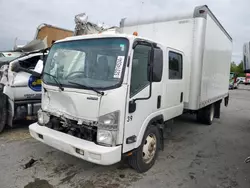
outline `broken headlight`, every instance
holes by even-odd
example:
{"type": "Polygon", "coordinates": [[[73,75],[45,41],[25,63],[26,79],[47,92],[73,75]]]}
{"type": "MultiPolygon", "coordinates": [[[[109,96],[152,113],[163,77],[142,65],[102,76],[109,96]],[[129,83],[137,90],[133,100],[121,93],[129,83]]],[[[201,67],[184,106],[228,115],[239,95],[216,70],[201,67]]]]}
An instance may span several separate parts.
{"type": "Polygon", "coordinates": [[[115,111],[115,112],[110,113],[102,116],[99,118],[97,132],[97,141],[100,145],[104,145],[111,146],[115,145],[116,141],[119,124],[119,119],[120,113],[119,111],[115,111]]]}
{"type": "Polygon", "coordinates": [[[42,110],[41,108],[38,112],[38,124],[43,126],[49,122],[50,118],[50,117],[46,112],[42,111],[42,110]]]}

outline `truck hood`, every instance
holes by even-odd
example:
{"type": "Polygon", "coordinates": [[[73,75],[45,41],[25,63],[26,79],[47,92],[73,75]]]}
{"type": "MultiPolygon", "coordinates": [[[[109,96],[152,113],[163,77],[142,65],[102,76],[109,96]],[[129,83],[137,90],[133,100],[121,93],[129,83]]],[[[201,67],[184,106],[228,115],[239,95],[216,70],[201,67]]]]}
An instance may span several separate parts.
{"type": "Polygon", "coordinates": [[[0,66],[7,64],[8,64],[13,60],[17,58],[18,57],[1,57],[0,60],[0,66]]]}
{"type": "Polygon", "coordinates": [[[43,92],[42,99],[42,108],[43,110],[51,113],[57,116],[64,116],[64,117],[77,120],[82,119],[86,120],[97,121],[99,113],[99,108],[101,100],[102,97],[91,91],[86,91],[86,93],[71,91],[48,90],[46,88],[47,92],[43,92]]]}

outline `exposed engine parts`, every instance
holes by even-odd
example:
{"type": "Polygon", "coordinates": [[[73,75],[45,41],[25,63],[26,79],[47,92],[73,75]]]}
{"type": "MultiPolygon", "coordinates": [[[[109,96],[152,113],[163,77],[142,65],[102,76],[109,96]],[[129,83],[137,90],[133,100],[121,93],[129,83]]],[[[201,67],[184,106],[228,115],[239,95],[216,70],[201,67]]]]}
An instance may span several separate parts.
{"type": "Polygon", "coordinates": [[[76,137],[86,140],[96,142],[97,132],[97,127],[84,124],[79,125],[78,123],[77,125],[77,121],[67,119],[63,117],[60,118],[53,116],[49,118],[51,119],[50,120],[48,124],[46,124],[47,127],[58,131],[63,132],[76,137]]]}

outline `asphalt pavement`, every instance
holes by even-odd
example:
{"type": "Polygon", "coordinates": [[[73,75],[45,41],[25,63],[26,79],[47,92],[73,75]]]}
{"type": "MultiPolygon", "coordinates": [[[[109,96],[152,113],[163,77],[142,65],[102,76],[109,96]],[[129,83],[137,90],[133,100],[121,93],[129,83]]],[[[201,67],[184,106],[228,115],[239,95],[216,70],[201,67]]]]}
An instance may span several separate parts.
{"type": "Polygon", "coordinates": [[[9,129],[0,135],[0,188],[65,188],[69,187],[76,188],[110,188],[135,187],[194,188],[250,188],[250,163],[244,163],[245,158],[250,156],[250,86],[241,85],[239,89],[230,91],[230,103],[228,107],[222,107],[221,119],[214,121],[213,125],[208,126],[197,123],[193,115],[184,115],[174,121],[169,128],[168,136],[165,140],[165,146],[164,151],[160,151],[158,158],[154,166],[147,172],[143,174],[139,174],[122,163],[110,166],[102,166],[90,163],[56,150],[37,141],[30,137],[26,124],[14,129],[9,129]]]}

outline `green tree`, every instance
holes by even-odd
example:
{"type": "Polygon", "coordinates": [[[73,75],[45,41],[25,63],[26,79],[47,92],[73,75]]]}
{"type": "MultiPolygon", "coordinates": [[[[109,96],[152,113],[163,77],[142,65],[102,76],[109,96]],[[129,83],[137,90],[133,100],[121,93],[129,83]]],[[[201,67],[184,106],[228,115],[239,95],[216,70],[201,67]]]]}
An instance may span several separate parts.
{"type": "Polygon", "coordinates": [[[237,64],[236,66],[235,62],[233,62],[231,63],[231,67],[230,71],[233,72],[237,72],[237,64]]]}
{"type": "Polygon", "coordinates": [[[230,71],[238,74],[236,75],[239,77],[244,77],[245,76],[243,68],[243,61],[241,61],[241,63],[237,65],[236,66],[235,62],[233,62],[231,63],[231,67],[230,71]]]}

